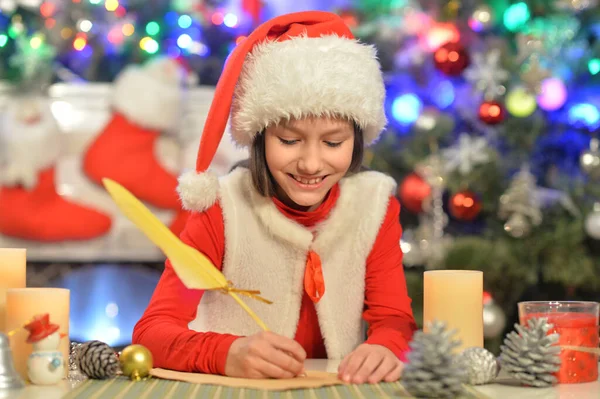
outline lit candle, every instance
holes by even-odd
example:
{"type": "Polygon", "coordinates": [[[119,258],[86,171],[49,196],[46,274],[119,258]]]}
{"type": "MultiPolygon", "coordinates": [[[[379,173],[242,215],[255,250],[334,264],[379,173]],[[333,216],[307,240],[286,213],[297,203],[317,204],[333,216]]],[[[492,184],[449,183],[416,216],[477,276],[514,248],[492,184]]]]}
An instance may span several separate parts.
{"type": "Polygon", "coordinates": [[[455,329],[457,333],[454,338],[458,339],[462,342],[457,351],[472,347],[483,347],[484,340],[483,333],[483,272],[479,271],[453,270],[439,270],[435,271],[425,271],[424,276],[424,313],[423,320],[424,324],[436,320],[444,322],[449,330],[455,329]]]}
{"type": "MultiPolygon", "coordinates": [[[[8,289],[6,297],[7,308],[6,327],[9,331],[16,330],[16,332],[10,339],[15,369],[27,380],[27,360],[32,351],[32,345],[27,343],[28,332],[22,327],[30,321],[36,315],[48,313],[50,318],[50,322],[60,326],[59,333],[67,335],[60,342],[60,348],[67,366],[68,364],[70,343],[68,338],[69,328],[70,290],[61,288],[25,288],[21,289],[8,289]]],[[[65,378],[68,373],[68,365],[65,370],[65,378]]]]}
{"type": "Polygon", "coordinates": [[[24,288],[26,285],[26,249],[0,248],[0,332],[7,332],[5,327],[6,319],[6,290],[10,288],[24,288]]]}

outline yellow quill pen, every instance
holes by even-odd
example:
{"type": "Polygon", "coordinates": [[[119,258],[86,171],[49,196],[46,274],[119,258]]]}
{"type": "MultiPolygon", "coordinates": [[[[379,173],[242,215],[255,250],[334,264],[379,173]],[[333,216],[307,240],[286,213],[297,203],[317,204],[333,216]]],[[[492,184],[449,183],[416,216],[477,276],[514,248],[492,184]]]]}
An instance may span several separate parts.
{"type": "Polygon", "coordinates": [[[231,296],[255,321],[263,330],[268,331],[267,327],[264,323],[241,299],[237,294],[244,295],[269,304],[272,303],[259,295],[261,291],[251,290],[246,290],[234,288],[232,282],[228,281],[225,277],[212,263],[207,257],[192,247],[185,244],[164,225],[146,206],[124,187],[113,180],[105,178],[102,183],[123,214],[137,226],[155,245],[159,247],[171,263],[175,272],[187,288],[205,290],[219,290],[231,296]]]}

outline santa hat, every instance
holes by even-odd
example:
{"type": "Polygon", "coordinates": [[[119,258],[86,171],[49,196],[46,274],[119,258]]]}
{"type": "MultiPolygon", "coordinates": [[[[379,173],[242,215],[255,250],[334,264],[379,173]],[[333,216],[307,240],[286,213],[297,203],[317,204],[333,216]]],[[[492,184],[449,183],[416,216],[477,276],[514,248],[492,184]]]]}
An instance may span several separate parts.
{"type": "Polygon", "coordinates": [[[55,324],[50,323],[49,314],[42,314],[34,317],[33,321],[25,325],[24,328],[29,331],[29,335],[26,342],[29,343],[33,343],[38,342],[46,338],[55,332],[59,330],[59,326],[55,324]]]}
{"type": "Polygon", "coordinates": [[[298,119],[311,116],[333,116],[351,119],[363,130],[365,146],[371,144],[377,139],[387,122],[384,110],[385,88],[375,48],[358,42],[342,19],[334,13],[316,11],[287,14],[277,17],[261,25],[237,46],[230,55],[218,83],[202,134],[195,172],[184,173],[179,179],[178,191],[184,207],[189,210],[201,211],[211,206],[217,200],[218,186],[217,177],[207,171],[220,143],[229,117],[231,117],[232,137],[239,146],[246,147],[252,143],[254,136],[267,127],[283,120],[298,119]]]}

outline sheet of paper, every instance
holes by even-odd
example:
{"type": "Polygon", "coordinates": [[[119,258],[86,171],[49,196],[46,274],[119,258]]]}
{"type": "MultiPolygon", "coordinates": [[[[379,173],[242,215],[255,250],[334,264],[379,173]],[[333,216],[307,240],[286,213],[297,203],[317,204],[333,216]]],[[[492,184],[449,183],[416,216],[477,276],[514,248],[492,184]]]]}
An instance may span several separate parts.
{"type": "Polygon", "coordinates": [[[337,374],[319,371],[307,371],[306,376],[289,379],[254,379],[236,378],[217,375],[181,372],[159,368],[151,369],[151,375],[156,378],[180,381],[199,384],[204,384],[217,385],[238,388],[245,388],[277,391],[282,390],[313,388],[342,384],[345,383],[337,378],[337,374]]]}

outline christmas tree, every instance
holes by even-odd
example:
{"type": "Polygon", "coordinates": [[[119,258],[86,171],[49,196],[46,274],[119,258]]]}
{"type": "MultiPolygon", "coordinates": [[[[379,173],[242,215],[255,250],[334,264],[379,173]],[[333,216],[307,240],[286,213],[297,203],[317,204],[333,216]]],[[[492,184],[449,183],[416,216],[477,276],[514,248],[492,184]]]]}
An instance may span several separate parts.
{"type": "Polygon", "coordinates": [[[525,298],[597,300],[600,266],[600,153],[598,146],[600,119],[600,8],[596,0],[512,1],[425,1],[394,0],[378,2],[381,12],[369,13],[373,8],[363,1],[364,6],[341,10],[360,38],[378,45],[387,78],[387,108],[390,124],[387,133],[369,153],[368,166],[389,173],[399,181],[398,195],[403,206],[401,217],[404,230],[402,242],[409,287],[417,315],[420,307],[421,271],[429,269],[474,269],[484,271],[485,287],[510,318],[515,318],[517,302],[525,298]],[[559,287],[544,298],[535,295],[549,287],[559,287]]]}

